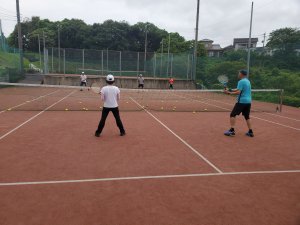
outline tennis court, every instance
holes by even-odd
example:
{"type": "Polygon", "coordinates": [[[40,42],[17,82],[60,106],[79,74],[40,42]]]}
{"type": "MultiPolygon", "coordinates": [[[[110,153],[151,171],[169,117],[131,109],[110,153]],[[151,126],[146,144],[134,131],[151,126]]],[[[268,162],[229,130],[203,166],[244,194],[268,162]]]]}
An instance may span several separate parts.
{"type": "Polygon", "coordinates": [[[228,127],[229,112],[233,106],[234,98],[226,98],[221,92],[171,91],[136,91],[122,90],[120,109],[127,136],[120,137],[112,115],[108,117],[107,123],[100,138],[93,136],[100,117],[101,104],[99,96],[87,90],[81,91],[77,88],[52,88],[28,86],[6,86],[0,89],[0,147],[0,190],[1,204],[0,217],[1,224],[106,224],[144,224],[180,225],[185,224],[300,224],[300,155],[299,151],[300,137],[300,109],[284,106],[281,113],[276,112],[277,104],[254,101],[252,114],[255,138],[245,137],[246,126],[242,117],[238,117],[236,138],[226,137],[222,134],[228,127]]]}

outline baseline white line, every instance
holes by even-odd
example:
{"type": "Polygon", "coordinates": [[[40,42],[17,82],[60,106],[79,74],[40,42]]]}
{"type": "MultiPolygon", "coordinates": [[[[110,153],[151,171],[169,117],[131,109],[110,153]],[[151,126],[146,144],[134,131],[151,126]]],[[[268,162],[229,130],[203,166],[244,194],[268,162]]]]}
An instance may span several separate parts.
{"type": "MultiPolygon", "coordinates": [[[[33,102],[41,98],[46,97],[57,92],[58,92],[58,90],[53,92],[52,92],[48,94],[41,96],[38,97],[30,100],[26,101],[25,102],[15,106],[11,107],[8,108],[10,109],[14,109],[26,104],[33,102]]],[[[5,112],[9,110],[2,110],[4,111],[0,111],[0,114],[5,112]]]]}
{"type": "Polygon", "coordinates": [[[207,159],[195,149],[184,140],[161,121],[151,113],[142,106],[135,100],[131,97],[129,98],[142,109],[148,114],[165,128],[177,138],[191,150],[203,160],[216,170],[219,173],[224,173],[221,170],[207,159]]]}
{"type": "MultiPolygon", "coordinates": [[[[272,121],[258,117],[252,115],[251,118],[253,118],[264,121],[270,123],[284,127],[299,131],[300,131],[300,129],[298,128],[297,128],[283,124],[272,121]]],[[[205,104],[209,105],[225,110],[229,110],[231,109],[221,107],[216,105],[204,102],[199,100],[193,99],[191,100],[195,101],[205,104]]],[[[187,98],[182,96],[176,95],[179,97],[184,98],[186,99],[187,98]]]]}
{"type": "Polygon", "coordinates": [[[59,103],[68,97],[76,91],[74,91],[72,92],[63,98],[56,102],[50,106],[44,109],[44,110],[33,116],[21,124],[5,134],[0,137],[0,141],[1,140],[10,134],[17,130],[21,127],[28,123],[37,117],[42,114],[46,111],[51,108],[55,105],[59,103]]]}
{"type": "Polygon", "coordinates": [[[264,112],[264,113],[272,116],[279,117],[291,120],[295,121],[300,122],[300,120],[285,116],[275,114],[271,113],[264,112]]]}
{"type": "Polygon", "coordinates": [[[33,185],[54,184],[59,184],[80,183],[98,182],[119,181],[129,181],[140,180],[161,179],[183,178],[196,177],[205,177],[224,176],[228,176],[249,175],[257,175],[278,174],[285,174],[300,173],[300,170],[286,170],[284,171],[260,171],[238,172],[232,172],[216,173],[196,174],[166,175],[150,176],[128,177],[103,178],[91,179],[70,180],[52,181],[45,181],[23,182],[0,183],[0,187],[7,186],[16,186],[33,185]]]}

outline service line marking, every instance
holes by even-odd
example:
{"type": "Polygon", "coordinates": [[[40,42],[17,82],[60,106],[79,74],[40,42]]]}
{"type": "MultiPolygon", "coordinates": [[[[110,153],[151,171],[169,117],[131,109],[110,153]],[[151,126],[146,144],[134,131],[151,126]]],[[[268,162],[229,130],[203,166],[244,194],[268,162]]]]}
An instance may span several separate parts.
{"type": "Polygon", "coordinates": [[[219,168],[212,163],[205,157],[201,154],[189,144],[173,131],[166,125],[151,113],[141,105],[135,100],[131,97],[129,98],[142,109],[149,115],[165,128],[171,133],[185,145],[197,155],[208,164],[212,167],[219,173],[223,173],[219,168]]]}
{"type": "Polygon", "coordinates": [[[54,106],[67,98],[75,92],[74,90],[73,92],[72,92],[58,101],[46,108],[44,110],[33,116],[18,126],[8,132],[0,137],[0,140],[4,139],[4,138],[17,130],[31,121],[42,114],[46,111],[54,106]]]}
{"type": "Polygon", "coordinates": [[[169,175],[147,176],[130,177],[126,177],[104,178],[90,179],[70,180],[44,181],[22,182],[21,182],[0,183],[0,187],[9,186],[17,186],[34,185],[57,184],[83,183],[98,182],[121,181],[147,180],[169,179],[188,178],[193,177],[191,178],[200,177],[209,177],[226,176],[230,176],[253,175],[257,175],[280,174],[295,174],[299,173],[300,175],[300,170],[284,170],[282,171],[259,171],[237,172],[230,172],[216,173],[194,174],[189,174],[169,175]]]}

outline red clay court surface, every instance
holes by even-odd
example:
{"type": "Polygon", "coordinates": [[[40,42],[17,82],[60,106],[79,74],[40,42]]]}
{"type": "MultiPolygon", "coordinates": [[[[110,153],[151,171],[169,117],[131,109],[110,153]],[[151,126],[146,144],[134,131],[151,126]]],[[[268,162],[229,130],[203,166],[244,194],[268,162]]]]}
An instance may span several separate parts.
{"type": "MultiPolygon", "coordinates": [[[[49,100],[40,111],[0,111],[0,225],[51,225],[55,224],[90,225],[216,225],[263,225],[300,225],[300,109],[285,107],[282,113],[252,113],[255,138],[248,138],[244,134],[247,129],[242,117],[237,120],[237,135],[233,138],[225,137],[222,132],[228,128],[229,112],[205,112],[201,113],[183,112],[163,112],[142,110],[134,112],[120,112],[127,134],[121,138],[111,114],[100,139],[93,136],[98,122],[101,112],[91,111],[47,111],[59,104],[72,106],[71,96],[77,94],[77,90],[65,93],[59,98],[46,96],[49,100]]],[[[0,94],[0,104],[8,104],[10,108],[24,104],[29,106],[37,103],[24,98],[6,99],[0,94]]],[[[143,106],[133,96],[128,104],[137,108],[143,106]]],[[[214,101],[214,107],[231,108],[230,104],[214,101]]],[[[203,107],[210,107],[203,102],[203,107]]],[[[98,99],[94,104],[100,105],[98,99]]]]}

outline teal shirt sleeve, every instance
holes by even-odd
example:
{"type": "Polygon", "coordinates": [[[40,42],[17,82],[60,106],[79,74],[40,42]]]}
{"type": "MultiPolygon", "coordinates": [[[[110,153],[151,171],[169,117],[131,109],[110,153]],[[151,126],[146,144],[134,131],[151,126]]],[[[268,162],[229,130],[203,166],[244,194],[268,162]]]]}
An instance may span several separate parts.
{"type": "Polygon", "coordinates": [[[243,82],[241,79],[238,83],[237,88],[238,90],[242,91],[244,86],[243,83],[243,82]]]}

